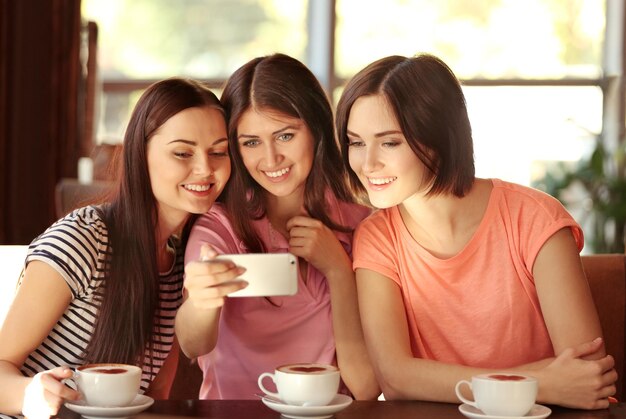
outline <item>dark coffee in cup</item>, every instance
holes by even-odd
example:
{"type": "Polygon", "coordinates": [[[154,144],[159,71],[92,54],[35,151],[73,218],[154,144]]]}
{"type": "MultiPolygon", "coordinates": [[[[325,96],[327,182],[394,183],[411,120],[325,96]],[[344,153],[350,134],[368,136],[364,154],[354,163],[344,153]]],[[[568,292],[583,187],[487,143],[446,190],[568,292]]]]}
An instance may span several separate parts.
{"type": "Polygon", "coordinates": [[[97,373],[108,374],[121,374],[126,372],[127,370],[126,369],[116,368],[106,369],[108,368],[93,368],[95,369],[90,369],[89,371],[97,373]]]}
{"type": "Polygon", "coordinates": [[[284,365],[277,368],[277,370],[285,373],[308,374],[322,374],[339,371],[338,369],[332,365],[318,364],[310,364],[294,364],[284,365]]]}
{"type": "Polygon", "coordinates": [[[496,380],[505,381],[521,381],[526,379],[526,377],[518,375],[498,374],[493,374],[488,376],[488,377],[496,380]]]}

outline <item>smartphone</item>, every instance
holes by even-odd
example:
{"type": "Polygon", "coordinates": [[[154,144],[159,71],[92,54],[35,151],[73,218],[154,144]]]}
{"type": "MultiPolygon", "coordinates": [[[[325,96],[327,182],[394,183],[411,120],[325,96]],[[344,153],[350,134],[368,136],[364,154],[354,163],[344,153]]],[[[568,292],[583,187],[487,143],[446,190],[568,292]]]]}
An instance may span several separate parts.
{"type": "Polygon", "coordinates": [[[226,254],[217,256],[214,260],[229,260],[233,262],[237,265],[245,268],[247,270],[237,279],[242,279],[248,282],[248,287],[227,295],[231,297],[289,296],[296,294],[298,289],[298,268],[297,257],[290,253],[252,253],[250,254],[226,254]]]}

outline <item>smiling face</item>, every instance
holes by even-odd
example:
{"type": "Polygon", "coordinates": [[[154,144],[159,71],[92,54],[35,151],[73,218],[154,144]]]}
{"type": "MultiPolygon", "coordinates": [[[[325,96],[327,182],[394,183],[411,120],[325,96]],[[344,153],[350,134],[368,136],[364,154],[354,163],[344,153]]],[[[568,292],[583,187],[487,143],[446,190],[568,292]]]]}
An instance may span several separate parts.
{"type": "Polygon", "coordinates": [[[395,116],[385,97],[381,95],[372,95],[359,97],[351,108],[347,125],[348,146],[348,153],[350,166],[366,189],[371,204],[378,208],[388,208],[399,204],[416,195],[427,191],[423,182],[425,171],[425,167],[410,147],[402,132],[395,116]]]}
{"type": "Polygon", "coordinates": [[[248,172],[257,183],[268,193],[278,197],[287,197],[303,193],[306,180],[310,172],[313,163],[314,141],[310,130],[302,120],[269,110],[261,111],[250,108],[242,114],[237,127],[237,141],[243,162],[248,172]]]}
{"type": "Polygon", "coordinates": [[[209,210],[224,187],[230,175],[231,170],[225,122],[224,116],[219,110],[207,107],[186,109],[174,115],[163,124],[148,141],[147,150],[147,159],[151,185],[159,210],[159,219],[178,224],[184,222],[190,213],[201,214],[209,210]]]}

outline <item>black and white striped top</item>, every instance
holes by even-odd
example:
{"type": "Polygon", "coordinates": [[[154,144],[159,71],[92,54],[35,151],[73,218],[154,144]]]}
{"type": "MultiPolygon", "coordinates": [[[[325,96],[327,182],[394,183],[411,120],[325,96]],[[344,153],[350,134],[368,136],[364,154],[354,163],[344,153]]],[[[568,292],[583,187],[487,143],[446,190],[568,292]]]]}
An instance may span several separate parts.
{"type": "MultiPolygon", "coordinates": [[[[84,364],[83,354],[92,335],[94,323],[99,311],[102,296],[100,288],[104,279],[106,262],[108,258],[107,248],[108,240],[107,228],[95,207],[87,206],[76,210],[59,220],[33,241],[29,247],[26,259],[26,264],[34,260],[44,261],[56,270],[63,278],[71,290],[72,298],[70,304],[50,333],[36,350],[27,357],[20,371],[26,376],[33,376],[39,372],[63,365],[73,368],[84,364]]],[[[175,261],[170,271],[159,275],[160,289],[159,312],[155,320],[156,340],[153,364],[147,350],[142,374],[141,393],[145,392],[162,365],[172,346],[174,335],[174,322],[176,311],[182,302],[184,249],[172,240],[170,244],[176,249],[175,261]]],[[[0,418],[11,417],[0,414],[0,418]]]]}

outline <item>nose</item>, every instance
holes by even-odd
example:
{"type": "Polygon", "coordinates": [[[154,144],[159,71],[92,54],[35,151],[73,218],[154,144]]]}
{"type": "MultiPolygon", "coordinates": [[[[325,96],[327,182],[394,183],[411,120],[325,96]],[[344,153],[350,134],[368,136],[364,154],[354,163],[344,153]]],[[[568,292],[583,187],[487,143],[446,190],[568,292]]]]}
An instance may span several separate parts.
{"type": "Polygon", "coordinates": [[[380,161],[377,149],[374,147],[366,147],[364,155],[363,165],[362,166],[362,170],[367,173],[368,172],[372,172],[382,167],[382,162],[380,161]]]}
{"type": "Polygon", "coordinates": [[[282,156],[276,146],[273,142],[266,142],[264,145],[264,153],[265,163],[268,168],[272,168],[277,166],[282,160],[282,156]]]}
{"type": "Polygon", "coordinates": [[[197,158],[194,163],[193,169],[193,173],[198,176],[205,178],[209,177],[213,171],[210,162],[209,156],[204,153],[199,153],[197,158]]]}

